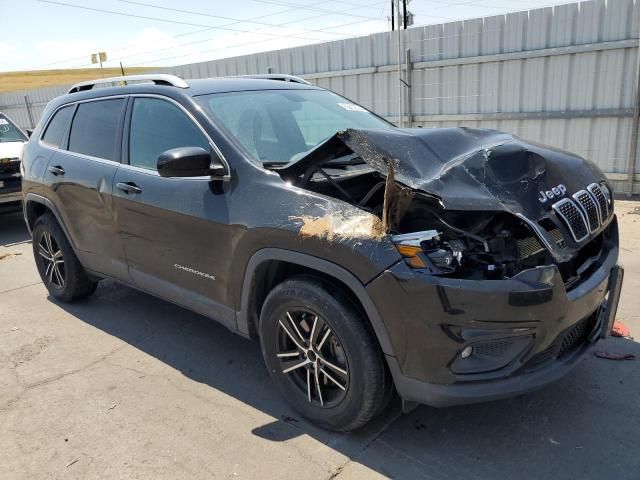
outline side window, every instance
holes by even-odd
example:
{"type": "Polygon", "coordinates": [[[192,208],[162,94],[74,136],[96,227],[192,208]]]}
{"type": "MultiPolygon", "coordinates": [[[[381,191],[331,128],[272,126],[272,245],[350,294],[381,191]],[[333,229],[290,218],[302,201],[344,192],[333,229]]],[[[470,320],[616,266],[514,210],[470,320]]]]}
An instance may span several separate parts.
{"type": "Polygon", "coordinates": [[[174,148],[190,146],[201,147],[208,151],[210,147],[208,141],[196,125],[176,106],[164,100],[152,98],[135,98],[133,106],[131,120],[129,140],[129,161],[130,165],[156,170],[158,156],[165,151],[174,148]]]}
{"type": "Polygon", "coordinates": [[[52,147],[59,148],[62,143],[64,135],[68,126],[73,110],[74,106],[68,106],[62,108],[55,113],[48,125],[42,138],[42,142],[52,147]]]}
{"type": "Polygon", "coordinates": [[[68,150],[74,152],[108,160],[117,160],[120,146],[117,140],[117,134],[125,99],[120,98],[88,102],[79,104],[78,109],[73,119],[70,135],[68,150]]]}

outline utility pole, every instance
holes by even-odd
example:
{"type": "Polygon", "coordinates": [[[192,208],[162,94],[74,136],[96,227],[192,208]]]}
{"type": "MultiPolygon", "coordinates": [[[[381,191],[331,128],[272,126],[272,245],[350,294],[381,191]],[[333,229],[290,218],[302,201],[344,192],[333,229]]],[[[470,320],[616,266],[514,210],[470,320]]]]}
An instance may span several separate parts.
{"type": "Polygon", "coordinates": [[[628,164],[628,196],[632,195],[634,191],[635,172],[637,163],[638,151],[638,144],[640,133],[640,44],[637,48],[636,73],[636,83],[634,109],[632,121],[632,126],[628,164]]]}
{"type": "Polygon", "coordinates": [[[395,18],[394,14],[395,10],[394,3],[395,0],[391,0],[391,30],[394,31],[395,27],[395,18]]]}
{"type": "Polygon", "coordinates": [[[399,118],[398,123],[398,127],[403,127],[403,114],[402,110],[403,104],[403,93],[402,70],[402,52],[401,37],[402,39],[400,8],[399,0],[395,0],[397,24],[397,54],[398,88],[398,112],[399,118]]]}
{"type": "Polygon", "coordinates": [[[407,29],[408,24],[407,17],[407,0],[403,0],[403,28],[406,29],[407,29]]]}

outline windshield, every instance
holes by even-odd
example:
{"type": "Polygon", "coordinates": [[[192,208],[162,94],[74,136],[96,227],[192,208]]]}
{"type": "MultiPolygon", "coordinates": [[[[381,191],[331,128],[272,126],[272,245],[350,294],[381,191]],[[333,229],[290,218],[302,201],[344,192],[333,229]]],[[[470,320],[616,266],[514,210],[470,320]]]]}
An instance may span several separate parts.
{"type": "Polygon", "coordinates": [[[21,141],[22,142],[28,141],[26,137],[7,117],[0,113],[0,143],[21,141]]]}
{"type": "Polygon", "coordinates": [[[263,162],[289,162],[296,158],[300,158],[302,152],[310,150],[339,131],[349,128],[394,128],[391,124],[363,108],[331,92],[322,90],[262,90],[213,94],[196,97],[199,103],[218,125],[222,126],[246,151],[253,159],[263,162]]]}

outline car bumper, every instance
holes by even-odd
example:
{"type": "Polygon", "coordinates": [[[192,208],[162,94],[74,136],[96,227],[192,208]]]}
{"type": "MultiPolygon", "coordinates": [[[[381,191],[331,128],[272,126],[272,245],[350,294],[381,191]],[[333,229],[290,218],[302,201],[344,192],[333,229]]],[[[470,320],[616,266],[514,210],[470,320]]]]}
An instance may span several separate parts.
{"type": "Polygon", "coordinates": [[[448,279],[415,273],[403,263],[398,263],[366,287],[380,312],[393,346],[393,356],[386,356],[398,392],[404,400],[436,406],[472,403],[512,396],[537,389],[566,375],[587,353],[599,338],[608,335],[615,316],[623,274],[622,268],[617,266],[618,248],[617,226],[614,220],[608,239],[604,241],[598,263],[579,285],[566,292],[559,270],[554,266],[537,268],[524,271],[510,279],[480,281],[448,279]],[[463,360],[461,353],[467,347],[471,347],[471,355],[463,360]]]}
{"type": "Polygon", "coordinates": [[[0,192],[0,205],[11,203],[21,202],[22,200],[22,195],[21,191],[16,191],[18,192],[14,192],[6,193],[0,192]]]}

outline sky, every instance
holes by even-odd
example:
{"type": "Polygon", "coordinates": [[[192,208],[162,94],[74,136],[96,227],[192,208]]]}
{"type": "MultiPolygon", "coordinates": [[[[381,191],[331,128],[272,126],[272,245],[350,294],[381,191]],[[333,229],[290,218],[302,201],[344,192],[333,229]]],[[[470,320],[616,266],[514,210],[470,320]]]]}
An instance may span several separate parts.
{"type": "MultiPolygon", "coordinates": [[[[391,0],[72,0],[0,0],[0,71],[91,67],[90,54],[104,50],[109,58],[105,66],[118,67],[120,60],[125,67],[178,65],[347,38],[388,30],[391,0]]],[[[410,0],[409,9],[415,16],[415,25],[426,25],[499,14],[567,3],[571,0],[410,0]]]]}

